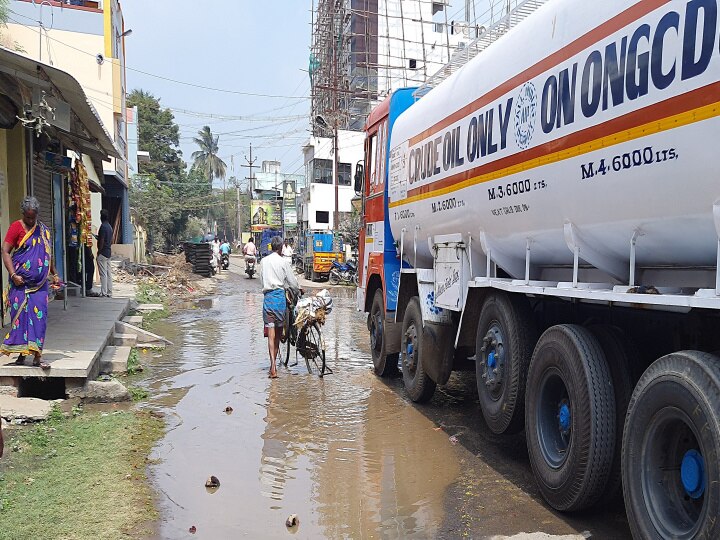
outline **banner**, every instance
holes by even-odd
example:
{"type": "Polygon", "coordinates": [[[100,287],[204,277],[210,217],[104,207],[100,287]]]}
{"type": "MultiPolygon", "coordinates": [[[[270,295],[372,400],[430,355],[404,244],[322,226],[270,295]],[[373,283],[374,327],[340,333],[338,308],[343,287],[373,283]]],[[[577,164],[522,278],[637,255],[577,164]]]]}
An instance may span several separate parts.
{"type": "Polygon", "coordinates": [[[297,228],[297,202],[296,181],[284,181],[283,186],[283,213],[285,228],[288,229],[293,229],[297,228]]]}
{"type": "Polygon", "coordinates": [[[251,200],[251,232],[259,232],[269,228],[280,228],[282,224],[281,216],[280,203],[275,201],[251,200]]]}

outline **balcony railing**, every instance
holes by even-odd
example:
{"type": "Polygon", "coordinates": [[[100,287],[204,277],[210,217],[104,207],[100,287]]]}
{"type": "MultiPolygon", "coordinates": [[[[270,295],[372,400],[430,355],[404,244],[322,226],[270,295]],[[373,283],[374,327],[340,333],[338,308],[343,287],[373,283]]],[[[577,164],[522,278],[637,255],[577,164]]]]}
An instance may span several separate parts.
{"type": "Polygon", "coordinates": [[[17,0],[22,2],[31,3],[37,5],[43,4],[61,8],[76,9],[87,11],[94,11],[101,12],[103,7],[103,0],[17,0]]]}

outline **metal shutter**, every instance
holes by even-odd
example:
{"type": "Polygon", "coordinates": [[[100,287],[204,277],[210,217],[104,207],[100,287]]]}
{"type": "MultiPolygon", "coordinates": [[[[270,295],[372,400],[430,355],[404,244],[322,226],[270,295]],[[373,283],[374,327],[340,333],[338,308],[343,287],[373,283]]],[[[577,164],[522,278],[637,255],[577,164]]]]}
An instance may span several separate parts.
{"type": "Polygon", "coordinates": [[[51,245],[54,246],[54,231],[53,208],[52,181],[50,172],[45,170],[42,164],[33,162],[32,191],[32,195],[37,198],[40,205],[39,219],[50,229],[52,238],[51,245]]]}

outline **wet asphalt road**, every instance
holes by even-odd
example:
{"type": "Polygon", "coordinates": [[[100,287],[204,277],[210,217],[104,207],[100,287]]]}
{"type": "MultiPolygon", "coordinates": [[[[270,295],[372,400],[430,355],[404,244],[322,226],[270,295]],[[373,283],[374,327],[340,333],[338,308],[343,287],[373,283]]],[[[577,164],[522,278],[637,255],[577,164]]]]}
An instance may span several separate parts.
{"type": "Polygon", "coordinates": [[[221,282],[220,293],[161,323],[155,329],[176,343],[161,354],[149,352],[142,357],[149,369],[150,406],[165,412],[169,430],[151,454],[150,478],[157,492],[161,516],[156,538],[308,538],[502,538],[524,532],[615,539],[631,538],[622,505],[571,515],[558,514],[544,504],[534,483],[523,436],[499,437],[487,431],[478,408],[474,372],[459,372],[424,406],[413,405],[405,396],[401,379],[381,380],[372,374],[364,316],[354,311],[354,289],[333,289],[334,309],[322,331],[327,344],[327,360],[334,373],[322,379],[308,373],[301,358],[297,367],[279,369],[279,380],[268,380],[267,342],[262,337],[260,282],[232,272],[221,282]],[[222,482],[218,490],[207,490],[203,483],[212,474],[222,482]],[[299,515],[299,527],[287,530],[284,522],[290,513],[299,515]]]}

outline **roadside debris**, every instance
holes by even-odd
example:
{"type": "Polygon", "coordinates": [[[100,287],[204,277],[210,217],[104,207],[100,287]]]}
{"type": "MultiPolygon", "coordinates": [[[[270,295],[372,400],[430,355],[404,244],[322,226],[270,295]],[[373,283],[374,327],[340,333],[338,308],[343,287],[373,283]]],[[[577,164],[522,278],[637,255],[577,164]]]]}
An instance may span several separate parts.
{"type": "Polygon", "coordinates": [[[157,285],[167,291],[169,298],[177,298],[186,300],[193,297],[198,293],[205,294],[209,292],[209,287],[213,282],[193,273],[193,267],[191,263],[186,262],[184,254],[172,255],[155,252],[152,257],[153,264],[141,264],[125,261],[113,270],[113,278],[116,282],[123,283],[140,284],[144,283],[157,285]]]}
{"type": "Polygon", "coordinates": [[[208,488],[212,489],[216,489],[220,487],[220,482],[219,480],[216,476],[212,475],[206,480],[205,485],[205,487],[208,488]]]}
{"type": "Polygon", "coordinates": [[[299,519],[297,515],[298,514],[292,514],[287,518],[286,523],[285,522],[286,527],[291,528],[299,525],[299,519]]]}
{"type": "Polygon", "coordinates": [[[231,406],[227,406],[226,408],[225,406],[224,412],[229,415],[230,414],[233,412],[233,408],[231,406]]]}
{"type": "Polygon", "coordinates": [[[191,534],[195,534],[197,531],[196,527],[194,525],[189,528],[189,533],[191,534]]]}

